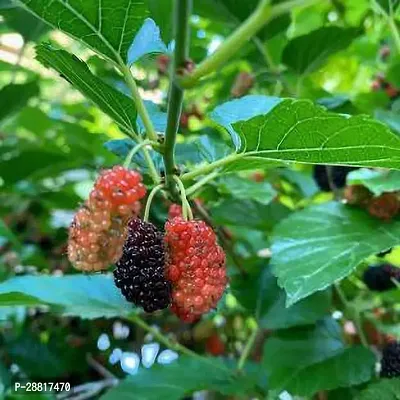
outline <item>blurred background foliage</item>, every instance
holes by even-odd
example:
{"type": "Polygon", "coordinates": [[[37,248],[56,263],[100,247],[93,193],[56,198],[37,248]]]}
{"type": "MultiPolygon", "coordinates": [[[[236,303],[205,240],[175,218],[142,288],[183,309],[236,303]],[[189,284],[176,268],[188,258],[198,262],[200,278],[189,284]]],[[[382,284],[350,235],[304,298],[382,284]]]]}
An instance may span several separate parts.
{"type": "MultiPolygon", "coordinates": [[[[0,280],[26,275],[75,275],[65,256],[67,232],[74,211],[85,199],[99,170],[117,164],[127,152],[121,139],[127,138],[114,122],[58,75],[35,60],[34,44],[44,41],[65,49],[85,60],[98,77],[124,93],[128,91],[119,74],[81,44],[52,29],[11,1],[2,0],[0,8],[0,280]]],[[[273,20],[227,64],[186,95],[178,142],[178,160],[183,171],[203,159],[215,159],[229,153],[232,145],[206,115],[219,104],[247,93],[307,98],[337,113],[368,114],[388,124],[395,132],[400,133],[400,63],[399,50],[386,21],[367,0],[330,0],[303,10],[297,10],[273,20]]],[[[341,309],[340,301],[333,297],[330,289],[317,293],[289,309],[284,308],[285,295],[268,269],[270,234],[275,225],[294,211],[333,199],[333,193],[322,193],[312,178],[312,166],[292,165],[287,168],[252,171],[221,177],[204,188],[198,197],[210,212],[216,225],[222,227],[237,257],[229,257],[230,290],[216,311],[195,325],[182,325],[166,313],[151,319],[161,330],[197,352],[230,358],[239,356],[256,323],[266,329],[253,350],[249,375],[257,381],[263,341],[272,334],[278,342],[279,330],[313,324],[323,316],[341,309]],[[242,280],[236,264],[243,265],[250,277],[242,280]]],[[[14,298],[8,307],[6,296],[0,308],[0,396],[9,393],[10,382],[17,380],[62,380],[74,385],[109,377],[102,366],[120,378],[138,371],[137,353],[155,338],[122,317],[129,312],[117,300],[109,305],[108,318],[99,318],[100,300],[90,294],[89,281],[66,281],[63,288],[32,280],[32,302],[25,296],[17,306],[14,298]],[[67,307],[67,315],[48,314],[48,307],[34,303],[35,295],[60,290],[62,299],[49,298],[48,303],[67,307]],[[82,292],[74,306],[74,284],[82,292]]],[[[257,0],[196,0],[192,19],[191,56],[195,64],[215,50],[228,34],[254,10],[257,0]]],[[[383,344],[386,333],[400,338],[398,290],[377,296],[367,291],[360,279],[364,267],[378,258],[373,257],[343,284],[346,294],[366,315],[366,328],[372,344],[383,344]]],[[[144,98],[157,104],[158,121],[164,126],[168,82],[166,74],[168,59],[150,54],[135,64],[134,73],[144,98]]],[[[171,0],[148,0],[151,16],[160,27],[164,41],[171,41],[171,0]]],[[[152,220],[161,226],[169,204],[158,200],[152,210],[152,220]]],[[[319,399],[354,398],[353,388],[324,393],[319,399]]],[[[339,319],[345,328],[345,343],[359,343],[359,338],[339,312],[339,319]]],[[[400,250],[385,255],[387,261],[400,267],[400,250]]],[[[152,398],[169,398],[154,389],[152,398]]],[[[140,367],[141,380],[146,383],[146,370],[140,367]]],[[[105,398],[122,398],[121,391],[105,398]]],[[[167,353],[164,358],[172,361],[176,355],[167,353]]],[[[266,387],[261,378],[257,385],[266,387]]],[[[139,158],[134,163],[144,166],[139,158]]]]}

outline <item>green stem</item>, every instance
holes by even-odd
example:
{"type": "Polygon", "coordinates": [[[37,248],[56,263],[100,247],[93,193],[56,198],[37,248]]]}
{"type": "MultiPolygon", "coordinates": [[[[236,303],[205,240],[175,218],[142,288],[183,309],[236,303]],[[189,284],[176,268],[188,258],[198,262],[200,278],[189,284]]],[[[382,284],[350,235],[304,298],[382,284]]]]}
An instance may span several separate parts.
{"type": "Polygon", "coordinates": [[[312,5],[320,3],[324,1],[326,2],[326,0],[290,0],[283,3],[279,3],[273,6],[271,12],[271,19],[283,14],[287,13],[292,11],[293,8],[298,7],[303,7],[301,8],[312,6],[312,5]]]}
{"type": "Polygon", "coordinates": [[[132,161],[133,156],[142,148],[151,143],[150,142],[149,140],[144,140],[143,142],[139,143],[135,146],[132,149],[128,154],[123,164],[123,166],[128,169],[132,161]]]}
{"type": "Polygon", "coordinates": [[[146,131],[146,135],[150,140],[157,141],[158,137],[146,108],[142,100],[135,80],[131,72],[129,67],[121,63],[120,69],[130,90],[138,113],[141,118],[146,131]]]}
{"type": "Polygon", "coordinates": [[[137,315],[133,314],[128,317],[129,320],[147,332],[153,335],[155,339],[156,339],[170,349],[181,353],[191,357],[194,357],[203,361],[206,359],[177,342],[173,342],[156,329],[150,326],[137,315]]]}
{"type": "Polygon", "coordinates": [[[175,187],[173,181],[173,177],[176,168],[175,161],[175,149],[176,137],[178,130],[182,110],[183,96],[183,89],[177,85],[177,79],[179,72],[184,66],[189,56],[190,20],[192,5],[192,0],[175,0],[174,19],[175,33],[174,31],[175,43],[175,50],[171,75],[167,115],[168,113],[166,130],[164,152],[163,156],[165,169],[166,184],[169,190],[173,193],[175,187]]]}
{"type": "Polygon", "coordinates": [[[218,176],[218,172],[215,171],[207,175],[191,186],[187,189],[186,190],[186,195],[189,197],[193,194],[199,189],[210,181],[214,179],[218,176]]]}
{"type": "Polygon", "coordinates": [[[268,20],[271,12],[270,1],[268,0],[261,0],[261,1],[256,9],[242,25],[227,38],[211,56],[206,59],[189,75],[181,79],[181,86],[188,88],[193,87],[201,78],[215,71],[234,55],[237,54],[238,50],[250,40],[254,34],[264,26],[268,20]]]}
{"type": "MultiPolygon", "coordinates": [[[[144,147],[141,147],[142,152],[149,169],[149,173],[154,183],[158,184],[160,181],[160,177],[154,163],[146,146],[142,146],[144,147]]],[[[141,136],[137,134],[134,132],[130,132],[129,135],[131,137],[137,142],[138,142],[138,146],[139,145],[145,142],[144,141],[141,136]]]]}
{"type": "Polygon", "coordinates": [[[182,210],[183,218],[186,220],[192,220],[193,218],[193,212],[192,214],[191,208],[186,196],[186,191],[184,186],[182,182],[178,177],[174,175],[173,178],[177,184],[179,188],[180,192],[182,206],[182,210]]]}
{"type": "Polygon", "coordinates": [[[152,159],[148,150],[144,147],[142,149],[145,160],[149,168],[149,173],[154,183],[158,184],[160,181],[160,177],[152,159]]]}
{"type": "Polygon", "coordinates": [[[400,35],[395,21],[394,16],[390,16],[389,18],[388,16],[388,24],[394,41],[396,49],[398,54],[400,54],[400,35]]]}
{"type": "Polygon", "coordinates": [[[238,363],[237,368],[239,371],[243,369],[244,365],[250,354],[257,336],[259,331],[258,329],[255,329],[250,336],[240,357],[238,363]]]}
{"type": "Polygon", "coordinates": [[[267,43],[262,43],[262,41],[257,37],[253,37],[253,41],[258,50],[263,57],[266,64],[269,70],[273,73],[278,73],[279,71],[273,60],[271,55],[269,51],[267,43]]]}
{"type": "Polygon", "coordinates": [[[345,313],[350,314],[350,316],[356,326],[359,337],[361,342],[364,347],[369,347],[367,338],[366,337],[362,326],[362,322],[360,312],[355,308],[351,306],[346,297],[346,296],[342,290],[339,283],[334,284],[338,297],[339,297],[345,309],[345,313]]]}
{"type": "Polygon", "coordinates": [[[144,221],[148,223],[150,210],[153,199],[156,194],[163,186],[163,184],[161,184],[156,186],[155,186],[150,193],[147,200],[145,210],[144,217],[144,221]]]}
{"type": "Polygon", "coordinates": [[[206,59],[189,75],[182,78],[180,82],[181,86],[187,88],[191,88],[203,77],[217,70],[227,62],[231,57],[235,56],[240,49],[265,25],[273,18],[291,11],[293,7],[300,6],[307,6],[323,1],[321,0],[294,0],[270,6],[270,0],[261,0],[257,8],[242,25],[237,28],[219,47],[212,55],[206,59]]]}
{"type": "Polygon", "coordinates": [[[249,154],[243,153],[234,153],[216,161],[199,167],[181,176],[181,181],[185,181],[193,179],[201,175],[204,175],[212,172],[216,169],[244,157],[249,154]]]}

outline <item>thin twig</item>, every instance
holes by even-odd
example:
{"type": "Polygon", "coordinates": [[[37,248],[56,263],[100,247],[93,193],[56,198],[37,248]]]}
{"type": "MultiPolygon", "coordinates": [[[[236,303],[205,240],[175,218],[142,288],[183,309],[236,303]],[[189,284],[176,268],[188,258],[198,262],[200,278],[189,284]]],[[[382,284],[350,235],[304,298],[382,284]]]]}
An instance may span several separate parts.
{"type": "Polygon", "coordinates": [[[250,354],[253,347],[259,331],[258,329],[254,329],[254,330],[251,334],[244,348],[240,358],[238,362],[237,368],[239,371],[242,370],[250,354]]]}
{"type": "Polygon", "coordinates": [[[349,303],[344,293],[341,288],[339,282],[334,285],[337,294],[343,304],[345,311],[348,315],[353,321],[356,326],[358,335],[359,335],[362,345],[368,348],[369,347],[367,338],[365,334],[362,326],[362,322],[360,312],[352,306],[349,303]]]}
{"type": "Polygon", "coordinates": [[[110,379],[117,379],[117,377],[96,360],[89,352],[86,356],[86,359],[89,365],[90,366],[94,369],[102,376],[105,378],[110,379]]]}

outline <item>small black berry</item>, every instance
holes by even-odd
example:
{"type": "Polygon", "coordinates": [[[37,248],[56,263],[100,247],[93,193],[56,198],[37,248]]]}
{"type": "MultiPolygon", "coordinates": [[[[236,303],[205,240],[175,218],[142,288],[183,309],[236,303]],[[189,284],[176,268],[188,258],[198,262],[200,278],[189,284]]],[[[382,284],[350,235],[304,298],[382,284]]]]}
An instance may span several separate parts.
{"type": "Polygon", "coordinates": [[[163,235],[153,224],[145,222],[139,219],[132,219],[129,224],[128,236],[124,245],[122,258],[116,263],[116,268],[114,271],[114,280],[116,285],[128,301],[143,308],[145,312],[152,312],[166,308],[170,305],[171,299],[171,283],[165,279],[165,253],[163,235]]]}
{"type": "MultiPolygon", "coordinates": [[[[343,189],[346,184],[346,178],[349,172],[350,172],[356,168],[344,166],[332,166],[331,169],[332,179],[332,183],[336,189],[343,189]]],[[[329,180],[328,174],[328,170],[326,165],[317,165],[314,167],[314,171],[313,175],[315,180],[319,187],[323,191],[328,192],[332,191],[329,180]]]]}
{"type": "Polygon", "coordinates": [[[382,292],[395,288],[396,286],[392,279],[400,280],[400,268],[395,267],[389,264],[384,264],[376,266],[370,267],[365,270],[363,277],[364,282],[370,290],[382,292]]]}
{"type": "Polygon", "coordinates": [[[400,376],[400,342],[392,342],[387,345],[383,350],[382,358],[381,363],[381,369],[380,376],[383,378],[392,378],[400,376]]]}

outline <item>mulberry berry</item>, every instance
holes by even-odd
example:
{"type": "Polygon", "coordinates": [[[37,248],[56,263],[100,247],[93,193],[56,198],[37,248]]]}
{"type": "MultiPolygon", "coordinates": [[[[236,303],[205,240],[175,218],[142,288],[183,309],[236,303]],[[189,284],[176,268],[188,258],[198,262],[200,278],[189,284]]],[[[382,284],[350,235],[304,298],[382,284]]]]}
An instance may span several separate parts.
{"type": "Polygon", "coordinates": [[[171,284],[165,279],[165,256],[163,235],[153,224],[144,222],[139,219],[134,219],[129,222],[127,239],[123,247],[123,254],[120,260],[116,264],[116,268],[114,271],[114,277],[115,283],[127,300],[141,307],[147,312],[152,312],[163,309],[168,307],[171,301],[171,284]]]}
{"type": "Polygon", "coordinates": [[[381,369],[380,376],[383,378],[392,378],[400,376],[400,342],[391,342],[383,349],[383,353],[381,363],[381,369]]]}
{"type": "Polygon", "coordinates": [[[224,292],[227,282],[224,250],[217,244],[215,232],[203,221],[186,221],[178,217],[166,223],[166,229],[165,242],[167,246],[167,278],[172,282],[172,303],[171,310],[181,319],[186,322],[192,322],[198,319],[203,314],[216,306],[224,292]]]}
{"type": "Polygon", "coordinates": [[[86,204],[77,212],[69,229],[68,257],[75,268],[85,271],[98,271],[106,269],[109,265],[116,262],[122,256],[122,249],[126,236],[128,221],[139,213],[140,209],[139,200],[146,194],[146,190],[141,181],[141,175],[137,172],[128,170],[120,166],[116,166],[111,170],[104,170],[97,180],[86,204]]]}
{"type": "Polygon", "coordinates": [[[384,221],[389,221],[393,219],[400,211],[400,202],[396,193],[385,193],[381,195],[370,200],[368,207],[368,210],[371,215],[380,219],[384,221]]]}
{"type": "Polygon", "coordinates": [[[363,277],[364,282],[370,290],[382,292],[395,288],[396,286],[392,279],[400,280],[400,269],[389,264],[382,264],[382,265],[370,267],[365,270],[363,277]]]}
{"type": "Polygon", "coordinates": [[[232,97],[237,98],[241,97],[247,94],[251,89],[254,86],[255,80],[254,76],[250,73],[246,72],[240,72],[236,77],[233,85],[231,89],[231,93],[232,97]]]}
{"type": "Polygon", "coordinates": [[[215,333],[209,337],[206,341],[205,346],[206,352],[214,356],[224,355],[226,348],[225,344],[222,340],[218,334],[215,333]]]}
{"type": "MultiPolygon", "coordinates": [[[[331,169],[332,178],[332,182],[335,188],[339,189],[343,188],[346,184],[346,178],[349,172],[350,172],[356,168],[351,167],[341,166],[332,166],[331,169]]],[[[327,166],[325,165],[316,165],[314,168],[314,178],[319,187],[323,191],[328,192],[332,191],[329,180],[327,166]]]]}
{"type": "Polygon", "coordinates": [[[369,202],[373,195],[369,190],[369,189],[362,185],[350,185],[345,188],[343,195],[347,203],[351,205],[358,205],[363,207],[368,205],[369,202]]]}

